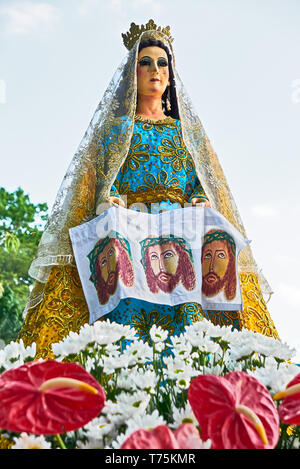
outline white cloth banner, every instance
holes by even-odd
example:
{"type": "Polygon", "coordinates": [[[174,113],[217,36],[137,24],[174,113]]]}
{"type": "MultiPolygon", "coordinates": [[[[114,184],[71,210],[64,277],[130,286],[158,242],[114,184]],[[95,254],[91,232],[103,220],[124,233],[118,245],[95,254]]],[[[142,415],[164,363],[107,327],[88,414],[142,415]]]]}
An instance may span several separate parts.
{"type": "Polygon", "coordinates": [[[77,266],[90,314],[90,324],[117,307],[121,299],[134,298],[158,304],[173,305],[189,302],[199,303],[203,310],[221,310],[234,311],[242,309],[242,302],[237,263],[240,251],[249,243],[227,219],[214,209],[203,207],[190,207],[171,210],[156,214],[144,213],[114,205],[92,220],[69,230],[77,266]]]}

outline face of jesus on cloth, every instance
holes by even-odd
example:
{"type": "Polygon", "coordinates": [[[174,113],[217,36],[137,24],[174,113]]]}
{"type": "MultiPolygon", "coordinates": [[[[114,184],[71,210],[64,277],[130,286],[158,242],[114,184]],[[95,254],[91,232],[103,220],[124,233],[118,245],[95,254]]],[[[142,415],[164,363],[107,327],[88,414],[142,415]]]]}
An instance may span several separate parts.
{"type": "Polygon", "coordinates": [[[118,271],[119,269],[117,263],[117,252],[113,242],[110,242],[104,249],[102,253],[98,256],[97,262],[100,269],[101,275],[103,279],[106,286],[106,291],[111,295],[115,293],[117,285],[118,277],[118,271]]]}
{"type": "MultiPolygon", "coordinates": [[[[131,261],[127,251],[118,238],[112,238],[104,244],[106,246],[98,251],[90,265],[92,274],[91,279],[95,286],[100,304],[106,304],[111,296],[115,294],[119,280],[121,280],[125,286],[132,286],[134,281],[134,273],[131,261]]],[[[97,243],[90,255],[95,250],[97,250],[97,243]]],[[[99,243],[104,242],[101,239],[99,243]]]]}
{"type": "Polygon", "coordinates": [[[210,297],[214,296],[224,289],[225,296],[229,300],[233,299],[236,294],[236,282],[235,261],[235,257],[229,244],[225,239],[221,240],[216,240],[204,245],[202,251],[202,291],[206,297],[210,297]]]}
{"type": "Polygon", "coordinates": [[[167,292],[171,289],[173,289],[176,283],[178,283],[178,273],[179,255],[176,251],[172,243],[167,243],[162,246],[159,245],[153,246],[149,248],[149,254],[150,263],[154,276],[156,277],[157,283],[160,289],[167,292]]]}
{"type": "Polygon", "coordinates": [[[171,293],[177,285],[181,282],[187,290],[192,290],[195,286],[195,275],[192,262],[187,252],[179,244],[174,241],[168,241],[161,244],[155,244],[146,249],[145,256],[145,270],[148,287],[152,293],[156,293],[160,290],[166,293],[171,293]]]}

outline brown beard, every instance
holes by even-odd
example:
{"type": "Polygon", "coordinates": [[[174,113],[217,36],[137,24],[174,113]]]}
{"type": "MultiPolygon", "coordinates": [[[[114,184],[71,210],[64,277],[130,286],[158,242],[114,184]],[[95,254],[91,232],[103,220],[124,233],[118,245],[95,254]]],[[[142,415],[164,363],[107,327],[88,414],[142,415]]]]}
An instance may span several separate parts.
{"type": "Polygon", "coordinates": [[[165,293],[171,293],[179,281],[180,279],[180,270],[178,267],[175,275],[168,274],[164,272],[159,272],[159,274],[155,276],[157,286],[165,293]],[[168,281],[164,282],[159,278],[161,274],[165,275],[168,277],[168,281]]]}
{"type": "Polygon", "coordinates": [[[146,268],[145,270],[147,282],[149,288],[152,293],[158,293],[159,289],[166,293],[171,293],[179,282],[181,281],[186,290],[191,290],[195,288],[196,281],[195,274],[192,262],[189,257],[188,253],[184,251],[181,247],[175,244],[174,247],[179,256],[179,261],[175,275],[172,275],[168,283],[161,281],[158,276],[164,272],[159,272],[159,274],[155,276],[152,269],[148,251],[146,252],[145,257],[146,268]]]}
{"type": "Polygon", "coordinates": [[[226,275],[222,280],[217,274],[213,273],[209,273],[203,277],[202,282],[202,291],[205,296],[210,297],[215,295],[220,291],[223,289],[225,282],[226,275]],[[214,275],[217,279],[216,281],[212,283],[212,284],[207,281],[207,278],[212,275],[214,275]]]}
{"type": "Polygon", "coordinates": [[[97,276],[97,284],[96,288],[100,304],[106,304],[108,301],[110,296],[114,294],[116,290],[119,274],[119,269],[117,265],[116,271],[111,274],[115,277],[113,277],[113,282],[109,283],[103,279],[102,274],[100,268],[98,264],[97,263],[95,269],[97,276]]]}
{"type": "Polygon", "coordinates": [[[106,282],[104,287],[108,294],[111,295],[115,293],[117,287],[118,277],[119,276],[118,269],[116,271],[109,273],[109,276],[106,282]],[[112,280],[113,281],[109,282],[108,281],[110,277],[112,280]]]}

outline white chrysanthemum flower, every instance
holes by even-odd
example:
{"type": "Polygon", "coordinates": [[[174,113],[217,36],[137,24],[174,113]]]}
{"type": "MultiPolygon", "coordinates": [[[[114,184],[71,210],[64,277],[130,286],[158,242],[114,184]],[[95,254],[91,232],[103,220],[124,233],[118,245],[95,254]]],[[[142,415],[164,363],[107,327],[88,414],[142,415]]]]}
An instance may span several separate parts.
{"type": "Polygon", "coordinates": [[[109,374],[107,375],[114,373],[115,370],[125,367],[129,366],[128,365],[127,357],[123,355],[115,356],[107,356],[103,355],[99,361],[99,365],[103,367],[103,369],[104,373],[109,374]]]}
{"type": "Polygon", "coordinates": [[[232,360],[230,354],[226,351],[224,359],[228,372],[235,371],[242,371],[243,369],[243,363],[239,361],[232,360]]]}
{"type": "Polygon", "coordinates": [[[191,378],[198,375],[199,372],[193,368],[188,360],[184,360],[178,357],[172,357],[168,356],[163,358],[164,363],[166,366],[165,370],[165,375],[171,379],[176,381],[184,377],[184,379],[191,378]]]}
{"type": "Polygon", "coordinates": [[[21,433],[20,437],[14,437],[15,444],[10,448],[13,449],[51,449],[51,443],[46,441],[45,437],[43,436],[39,436],[29,435],[25,432],[21,433]]]}
{"type": "Polygon", "coordinates": [[[113,344],[124,338],[129,340],[133,340],[135,336],[135,330],[129,326],[126,326],[107,320],[105,321],[96,321],[93,325],[85,324],[81,327],[78,333],[70,332],[68,336],[64,338],[60,343],[53,344],[53,351],[56,356],[60,360],[71,354],[76,354],[86,349],[88,345],[95,347],[95,345],[102,346],[113,344]]]}
{"type": "Polygon", "coordinates": [[[134,342],[127,346],[122,355],[127,358],[127,366],[129,367],[138,364],[143,364],[153,360],[153,352],[152,347],[150,347],[148,343],[146,343],[141,340],[135,340],[134,342]]]}
{"type": "Polygon", "coordinates": [[[183,372],[185,373],[181,373],[175,383],[175,389],[179,391],[180,393],[180,391],[188,389],[190,384],[191,378],[190,374],[187,372],[183,372]]]}
{"type": "MultiPolygon", "coordinates": [[[[193,327],[192,328],[192,325],[186,327],[185,337],[186,341],[190,343],[193,347],[198,347],[202,344],[204,337],[204,333],[202,329],[200,329],[193,327]]],[[[199,323],[194,323],[197,324],[199,323]]]]}
{"type": "Polygon", "coordinates": [[[4,348],[0,350],[0,368],[8,369],[15,368],[24,364],[27,359],[33,359],[36,353],[36,345],[34,342],[31,346],[25,347],[22,339],[18,342],[11,342],[4,347],[4,348]]]}
{"type": "Polygon", "coordinates": [[[125,392],[121,392],[116,398],[117,402],[107,401],[105,406],[102,411],[102,414],[106,415],[106,419],[110,422],[117,426],[121,425],[134,416],[139,415],[145,413],[145,412],[150,400],[150,395],[143,391],[138,391],[132,394],[125,392]]]}
{"type": "Polygon", "coordinates": [[[206,336],[208,337],[219,338],[224,341],[229,342],[231,342],[232,332],[231,326],[221,326],[211,323],[206,332],[206,336]]]}
{"type": "Polygon", "coordinates": [[[220,376],[223,374],[224,368],[224,367],[218,364],[214,365],[216,366],[204,366],[202,369],[203,374],[211,374],[220,376]]]}
{"type": "Polygon", "coordinates": [[[297,351],[295,348],[291,348],[289,345],[278,340],[276,340],[275,343],[276,344],[274,352],[271,354],[276,358],[282,360],[291,360],[296,355],[297,351]]]}
{"type": "Polygon", "coordinates": [[[167,423],[164,419],[159,413],[157,409],[155,409],[151,414],[147,414],[137,415],[135,416],[127,422],[127,426],[133,430],[140,428],[144,428],[149,430],[154,428],[160,425],[164,425],[167,423]]]}
{"type": "Polygon", "coordinates": [[[150,335],[152,342],[156,343],[155,344],[158,342],[163,342],[167,339],[168,335],[169,334],[167,330],[163,329],[159,326],[155,325],[153,325],[150,330],[150,335]]]}
{"type": "Polygon", "coordinates": [[[192,344],[182,336],[182,338],[178,337],[176,338],[172,338],[173,340],[172,339],[173,352],[175,356],[178,356],[183,359],[186,358],[191,357],[192,344]]]}
{"type": "Polygon", "coordinates": [[[299,438],[295,438],[295,440],[293,442],[292,449],[300,449],[300,440],[299,438]]]}
{"type": "Polygon", "coordinates": [[[79,440],[76,442],[78,449],[82,450],[86,450],[103,449],[103,443],[102,439],[88,438],[87,441],[84,442],[79,440]]]}
{"type": "Polygon", "coordinates": [[[125,440],[135,431],[141,428],[145,429],[150,430],[160,425],[165,425],[166,423],[162,416],[160,416],[158,411],[154,410],[151,414],[145,414],[137,415],[130,419],[126,423],[127,427],[125,433],[120,434],[112,443],[112,448],[116,449],[120,449],[125,440]]]}
{"type": "Polygon", "coordinates": [[[131,379],[134,384],[136,389],[143,390],[152,393],[154,392],[154,389],[158,379],[158,377],[154,371],[149,369],[139,369],[137,370],[131,370],[131,379]]]}
{"type": "Polygon", "coordinates": [[[108,345],[116,342],[122,339],[134,340],[136,332],[134,328],[130,327],[129,325],[125,325],[107,320],[105,321],[96,321],[93,326],[94,326],[94,333],[96,342],[101,345],[108,345]]]}
{"type": "Polygon", "coordinates": [[[279,340],[272,337],[269,337],[259,333],[251,331],[249,331],[246,334],[243,329],[241,339],[245,342],[247,339],[247,342],[251,343],[253,347],[253,351],[257,352],[257,353],[267,357],[273,356],[280,359],[287,360],[292,358],[295,354],[295,349],[291,349],[288,345],[283,343],[279,340]]]}
{"type": "Polygon", "coordinates": [[[104,436],[110,434],[114,427],[114,425],[110,422],[108,420],[104,415],[100,415],[100,417],[98,417],[92,420],[85,425],[84,430],[86,431],[86,435],[91,439],[100,442],[103,437],[104,436]]]}
{"type": "Polygon", "coordinates": [[[175,429],[179,427],[181,424],[186,423],[190,423],[196,426],[198,425],[198,422],[189,403],[190,402],[187,402],[184,408],[179,409],[173,405],[172,408],[172,413],[174,422],[170,424],[170,427],[175,429]]]}
{"type": "Polygon", "coordinates": [[[155,351],[159,353],[161,353],[167,346],[165,342],[156,342],[155,345],[155,351]]]}
{"type": "Polygon", "coordinates": [[[125,392],[120,393],[117,397],[117,403],[119,406],[121,412],[129,418],[133,415],[139,415],[145,412],[146,409],[150,400],[150,396],[146,392],[142,391],[138,391],[133,394],[129,394],[125,392]]]}
{"type": "Polygon", "coordinates": [[[206,334],[210,327],[212,323],[208,320],[204,318],[201,321],[195,322],[192,324],[187,326],[186,328],[186,332],[189,331],[193,331],[193,332],[203,336],[205,334],[206,334]]]}
{"type": "Polygon", "coordinates": [[[199,344],[199,350],[207,354],[214,354],[221,351],[220,346],[217,342],[215,342],[208,337],[204,337],[201,344],[199,344]]]}
{"type": "Polygon", "coordinates": [[[96,365],[96,361],[94,357],[92,357],[88,356],[86,362],[84,366],[86,370],[86,371],[90,373],[95,367],[96,365]]]}
{"type": "Polygon", "coordinates": [[[132,431],[131,428],[126,428],[125,432],[124,433],[120,433],[116,438],[116,439],[111,442],[111,446],[106,446],[105,449],[120,449],[127,438],[131,435],[132,431]]]}
{"type": "Polygon", "coordinates": [[[294,364],[282,363],[278,366],[278,364],[275,359],[270,357],[266,359],[265,366],[257,369],[253,371],[247,371],[247,373],[253,376],[257,379],[269,389],[272,395],[285,389],[287,385],[299,372],[299,366],[294,364]]]}
{"type": "Polygon", "coordinates": [[[245,341],[245,342],[238,344],[240,345],[234,344],[230,346],[229,354],[230,360],[234,361],[251,356],[251,354],[255,352],[255,348],[254,344],[250,341],[249,342],[245,341]]]}

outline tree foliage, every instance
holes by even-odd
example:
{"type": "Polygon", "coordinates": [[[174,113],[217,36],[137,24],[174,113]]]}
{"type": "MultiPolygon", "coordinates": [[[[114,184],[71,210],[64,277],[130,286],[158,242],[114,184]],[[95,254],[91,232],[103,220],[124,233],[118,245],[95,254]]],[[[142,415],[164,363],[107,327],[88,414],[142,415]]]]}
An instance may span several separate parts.
{"type": "Polygon", "coordinates": [[[31,285],[33,281],[28,274],[28,270],[36,251],[42,232],[45,223],[48,217],[48,207],[46,203],[35,204],[31,202],[29,197],[20,187],[15,191],[10,193],[4,188],[0,186],[0,306],[0,338],[7,343],[11,340],[15,340],[17,334],[22,324],[22,314],[31,285]]]}

